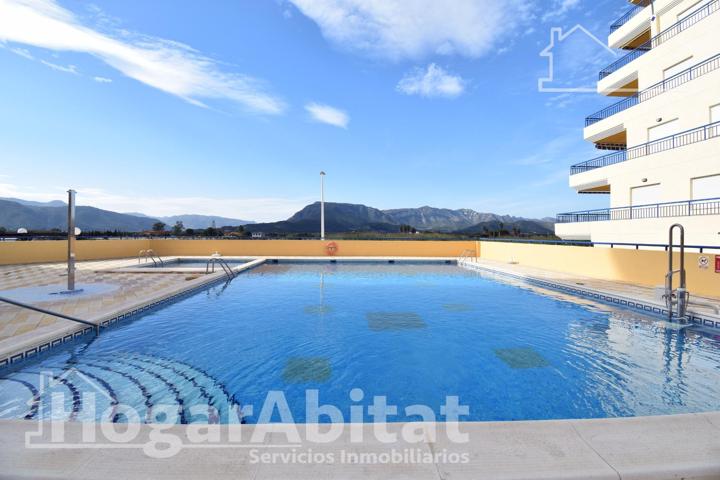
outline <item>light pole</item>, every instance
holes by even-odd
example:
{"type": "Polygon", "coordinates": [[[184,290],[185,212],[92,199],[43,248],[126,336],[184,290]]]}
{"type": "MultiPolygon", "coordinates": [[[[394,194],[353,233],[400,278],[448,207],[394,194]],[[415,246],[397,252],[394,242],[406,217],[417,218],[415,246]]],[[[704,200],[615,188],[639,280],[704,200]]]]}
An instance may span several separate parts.
{"type": "Polygon", "coordinates": [[[321,241],[325,241],[325,225],[324,202],[324,176],[326,175],[324,171],[321,171],[320,175],[321,195],[320,206],[321,232],[321,241]]]}
{"type": "Polygon", "coordinates": [[[71,189],[68,192],[68,236],[67,269],[68,271],[67,292],[75,292],[75,242],[76,238],[75,223],[75,191],[71,189]]]}

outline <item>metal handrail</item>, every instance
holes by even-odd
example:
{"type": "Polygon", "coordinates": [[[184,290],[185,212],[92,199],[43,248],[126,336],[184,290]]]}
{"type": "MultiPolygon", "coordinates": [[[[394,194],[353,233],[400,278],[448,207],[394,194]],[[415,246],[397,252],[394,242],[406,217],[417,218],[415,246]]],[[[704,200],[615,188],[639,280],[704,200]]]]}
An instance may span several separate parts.
{"type": "Polygon", "coordinates": [[[583,162],[571,166],[571,175],[615,164],[665,151],[708,140],[713,138],[720,137],[720,121],[709,124],[682,132],[630,148],[626,150],[622,150],[583,162]]]}
{"type": "MultiPolygon", "coordinates": [[[[498,238],[500,239],[482,238],[481,242],[519,243],[526,244],[539,244],[544,245],[567,246],[590,247],[599,246],[609,246],[610,248],[619,247],[633,247],[638,250],[641,247],[661,248],[665,249],[669,248],[667,244],[640,243],[616,242],[598,242],[570,240],[549,240],[498,238]]],[[[686,245],[686,249],[697,249],[702,253],[706,250],[720,250],[720,245],[686,245]]]]}
{"type": "Polygon", "coordinates": [[[712,198],[661,203],[590,210],[557,214],[556,223],[576,223],[600,221],[658,218],[690,216],[720,215],[720,197],[712,198]]]}
{"type": "Polygon", "coordinates": [[[667,304],[669,320],[672,321],[673,315],[673,306],[677,306],[677,315],[680,319],[685,317],[687,308],[687,302],[689,297],[686,284],[685,255],[685,229],[681,224],[675,223],[669,229],[668,258],[668,272],[665,278],[665,292],[663,296],[667,304]],[[679,229],[680,233],[680,266],[679,270],[674,270],[673,263],[674,238],[673,234],[675,229],[679,229]],[[673,288],[673,277],[678,272],[680,285],[675,291],[673,288]]]}
{"type": "Polygon", "coordinates": [[[79,323],[87,325],[93,328],[98,336],[100,331],[100,325],[84,320],[42,308],[31,305],[11,299],[4,297],[0,297],[0,302],[4,302],[10,304],[23,308],[29,309],[37,312],[54,316],[79,323]]]}
{"type": "Polygon", "coordinates": [[[646,5],[635,5],[619,18],[612,23],[610,27],[611,33],[617,30],[625,24],[643,10],[646,5]]]}
{"type": "Polygon", "coordinates": [[[164,266],[164,262],[158,254],[157,256],[151,248],[147,250],[140,250],[138,256],[138,263],[141,263],[141,258],[145,258],[146,264],[148,259],[152,261],[156,268],[158,264],[162,267],[164,266]]]}
{"type": "Polygon", "coordinates": [[[225,260],[220,258],[212,258],[207,261],[206,267],[206,274],[215,273],[215,265],[216,263],[220,265],[226,275],[231,279],[235,278],[236,274],[225,260]],[[212,271],[210,268],[212,264],[212,271]]]}
{"type": "Polygon", "coordinates": [[[647,52],[657,47],[666,41],[698,22],[712,14],[720,10],[720,0],[715,0],[712,2],[708,3],[681,20],[659,33],[648,41],[633,49],[627,54],[614,62],[599,72],[599,79],[601,80],[643,55],[647,52]]]}
{"type": "Polygon", "coordinates": [[[651,86],[644,90],[607,107],[585,118],[587,127],[645,101],[655,97],[667,91],[678,87],[692,80],[700,77],[710,72],[720,68],[720,53],[685,70],[651,86]]]}

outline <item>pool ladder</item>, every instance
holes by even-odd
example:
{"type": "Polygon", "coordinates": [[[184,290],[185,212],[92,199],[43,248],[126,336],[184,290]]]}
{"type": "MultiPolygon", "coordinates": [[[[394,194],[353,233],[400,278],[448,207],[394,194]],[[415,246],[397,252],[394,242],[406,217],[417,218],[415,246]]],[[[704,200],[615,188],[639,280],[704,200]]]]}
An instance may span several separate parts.
{"type": "Polygon", "coordinates": [[[681,320],[685,320],[687,315],[687,308],[689,301],[689,292],[687,292],[685,262],[685,234],[684,227],[680,224],[673,224],[669,230],[668,257],[668,271],[665,277],[665,290],[663,298],[668,309],[668,316],[671,322],[674,316],[681,320]],[[674,261],[673,257],[674,245],[674,230],[679,228],[680,234],[680,269],[674,270],[674,261]],[[673,289],[673,279],[676,274],[679,274],[679,285],[677,289],[673,289]]]}
{"type": "Polygon", "coordinates": [[[153,262],[154,266],[164,266],[164,263],[160,256],[155,254],[155,252],[151,249],[146,250],[140,250],[138,256],[138,263],[141,263],[142,259],[144,259],[146,263],[150,260],[153,262]]]}
{"type": "Polygon", "coordinates": [[[206,274],[215,273],[215,264],[220,265],[220,266],[229,279],[235,278],[237,274],[233,271],[229,264],[223,259],[218,257],[213,257],[208,260],[206,267],[206,274]]]}
{"type": "Polygon", "coordinates": [[[470,258],[475,256],[476,254],[475,250],[467,249],[462,252],[458,258],[458,262],[457,260],[458,265],[462,264],[470,259],[470,258]]]}

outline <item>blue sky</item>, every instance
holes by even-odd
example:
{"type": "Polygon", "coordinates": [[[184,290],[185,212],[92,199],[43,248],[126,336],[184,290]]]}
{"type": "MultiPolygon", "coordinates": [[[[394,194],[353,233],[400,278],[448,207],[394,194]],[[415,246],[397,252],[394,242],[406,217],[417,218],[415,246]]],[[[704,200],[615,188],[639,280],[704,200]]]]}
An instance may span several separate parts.
{"type": "MultiPolygon", "coordinates": [[[[262,221],[283,219],[318,197],[318,171],[326,170],[326,200],[392,208],[428,205],[536,217],[607,205],[607,196],[579,196],[567,187],[568,166],[601,154],[582,141],[584,117],[612,102],[593,93],[538,92],[538,79],[548,76],[548,59],[539,55],[550,41],[553,26],[567,31],[578,23],[605,42],[609,24],[629,7],[625,0],[322,0],[142,1],[0,0],[0,195],[39,200],[60,199],[69,186],[77,189],[79,203],[120,211],[138,211],[153,215],[188,213],[213,214],[262,221]]],[[[597,72],[613,57],[584,33],[554,50],[556,87],[592,89],[597,72]]]]}

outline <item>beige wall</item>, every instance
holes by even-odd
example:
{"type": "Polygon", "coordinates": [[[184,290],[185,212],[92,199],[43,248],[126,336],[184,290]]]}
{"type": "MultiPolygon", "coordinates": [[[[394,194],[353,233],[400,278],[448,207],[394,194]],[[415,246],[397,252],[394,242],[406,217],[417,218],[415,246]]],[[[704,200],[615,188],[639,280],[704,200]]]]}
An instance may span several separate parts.
{"type": "MultiPolygon", "coordinates": [[[[14,242],[0,242],[0,265],[28,263],[36,263],[65,261],[67,257],[67,243],[63,241],[16,241],[14,242]]],[[[131,240],[95,240],[77,241],[76,246],[76,259],[81,260],[90,260],[131,257],[136,257],[139,251],[149,248],[150,241],[146,239],[131,240]]]]}
{"type": "MultiPolygon", "coordinates": [[[[522,265],[601,279],[620,281],[649,286],[663,285],[667,268],[667,252],[661,251],[618,249],[492,242],[480,242],[481,259],[505,262],[515,261],[522,265]]],[[[706,254],[711,260],[709,269],[699,269],[698,258],[702,255],[697,253],[686,253],[686,265],[688,288],[692,294],[720,296],[720,274],[714,273],[714,254],[706,254]]],[[[680,259],[676,259],[676,269],[680,259]]]]}
{"type": "MultiPolygon", "coordinates": [[[[680,223],[685,227],[686,237],[686,245],[711,246],[718,247],[711,250],[720,252],[720,215],[712,215],[623,220],[555,224],[556,235],[566,240],[592,240],[593,242],[624,243],[667,244],[669,227],[675,223],[680,223]]],[[[675,232],[675,242],[679,241],[679,234],[675,232]]]]}

